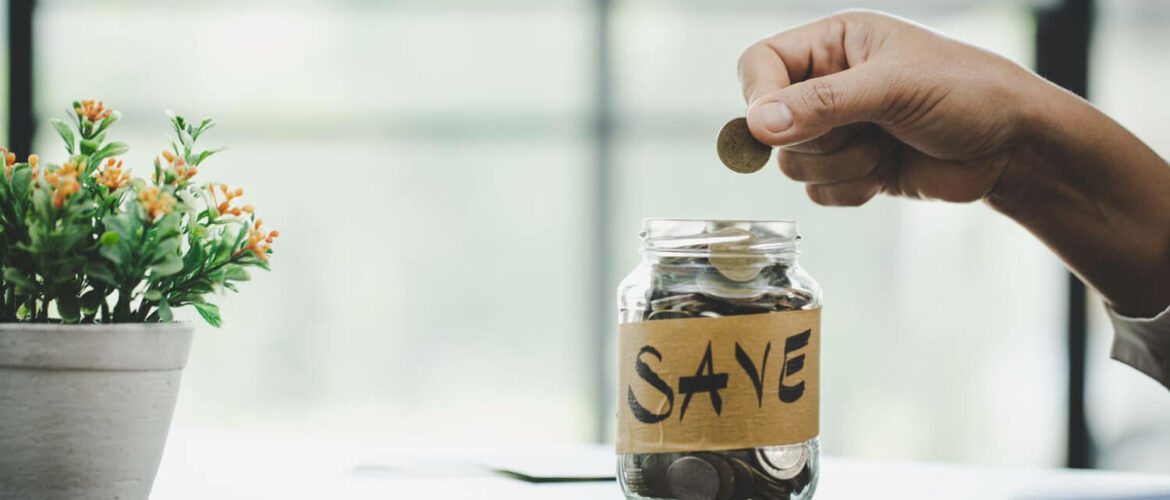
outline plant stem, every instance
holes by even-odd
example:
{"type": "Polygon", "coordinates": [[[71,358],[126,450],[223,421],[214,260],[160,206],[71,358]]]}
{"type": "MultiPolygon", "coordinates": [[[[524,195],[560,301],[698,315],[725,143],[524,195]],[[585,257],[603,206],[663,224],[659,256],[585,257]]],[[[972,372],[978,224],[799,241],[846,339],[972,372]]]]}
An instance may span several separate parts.
{"type": "Polygon", "coordinates": [[[144,299],[140,304],[140,306],[136,314],[137,318],[135,320],[140,322],[144,321],[152,306],[151,302],[144,299]]]}
{"type": "Polygon", "coordinates": [[[131,314],[130,301],[130,292],[126,289],[118,289],[119,298],[113,312],[114,321],[119,322],[127,322],[130,318],[131,314]]]}

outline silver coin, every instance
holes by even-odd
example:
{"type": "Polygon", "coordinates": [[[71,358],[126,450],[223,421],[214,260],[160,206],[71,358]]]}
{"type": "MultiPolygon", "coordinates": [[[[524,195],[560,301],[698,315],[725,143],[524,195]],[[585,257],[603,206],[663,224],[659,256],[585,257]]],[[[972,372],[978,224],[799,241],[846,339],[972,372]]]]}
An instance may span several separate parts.
{"type": "Polygon", "coordinates": [[[695,301],[695,296],[692,294],[684,294],[680,295],[675,295],[651,301],[651,311],[670,310],[677,310],[680,305],[684,305],[695,301]]]}
{"type": "Polygon", "coordinates": [[[719,241],[709,245],[709,254],[708,259],[712,267],[728,279],[737,282],[748,282],[756,278],[767,264],[768,258],[760,253],[753,251],[753,247],[757,242],[757,237],[749,231],[733,227],[729,227],[720,230],[713,234],[713,239],[718,237],[719,241]]]}
{"type": "Polygon", "coordinates": [[[683,319],[693,317],[691,314],[681,311],[667,310],[663,310],[659,311],[652,311],[646,320],[649,320],[683,319]]]}
{"type": "Polygon", "coordinates": [[[670,490],[675,497],[680,500],[715,500],[719,497],[720,487],[720,474],[716,467],[707,461],[695,456],[687,456],[674,461],[667,470],[667,478],[670,490]]]}
{"type": "Polygon", "coordinates": [[[696,276],[695,282],[701,292],[706,295],[717,298],[730,299],[754,299],[762,296],[767,292],[765,288],[747,285],[743,283],[734,281],[728,281],[721,272],[704,271],[696,276]]]}
{"type": "Polygon", "coordinates": [[[772,476],[778,479],[786,480],[797,476],[806,465],[809,457],[808,447],[804,444],[763,447],[756,449],[757,458],[763,468],[772,476]]]}

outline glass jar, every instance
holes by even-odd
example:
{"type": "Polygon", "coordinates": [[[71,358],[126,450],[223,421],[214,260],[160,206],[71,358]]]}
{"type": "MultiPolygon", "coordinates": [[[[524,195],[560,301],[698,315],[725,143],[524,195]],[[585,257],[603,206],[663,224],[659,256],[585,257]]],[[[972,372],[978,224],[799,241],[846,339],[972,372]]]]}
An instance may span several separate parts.
{"type": "Polygon", "coordinates": [[[618,479],[628,499],[730,500],[811,498],[817,485],[819,454],[819,323],[822,295],[819,285],[797,263],[798,226],[792,221],[757,221],[646,219],[641,233],[643,261],[619,284],[619,342],[618,479]]]}

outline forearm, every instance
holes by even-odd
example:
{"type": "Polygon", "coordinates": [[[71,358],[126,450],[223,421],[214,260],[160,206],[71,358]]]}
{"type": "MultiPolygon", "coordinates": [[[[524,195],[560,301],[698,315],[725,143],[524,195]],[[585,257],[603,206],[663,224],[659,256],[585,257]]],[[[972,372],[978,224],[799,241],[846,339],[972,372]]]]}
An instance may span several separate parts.
{"type": "Polygon", "coordinates": [[[987,201],[994,208],[1020,223],[1056,252],[1073,271],[1103,294],[1110,306],[1124,315],[1143,317],[1155,315],[1170,305],[1170,165],[1133,135],[1086,102],[1039,81],[1020,102],[1022,112],[1020,141],[1012,150],[1012,159],[987,201]]]}

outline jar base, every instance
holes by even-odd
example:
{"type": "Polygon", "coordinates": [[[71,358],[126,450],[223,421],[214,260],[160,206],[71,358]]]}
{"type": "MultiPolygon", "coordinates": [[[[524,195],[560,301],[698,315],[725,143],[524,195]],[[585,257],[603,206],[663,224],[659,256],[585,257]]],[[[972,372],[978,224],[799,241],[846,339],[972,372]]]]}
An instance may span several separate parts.
{"type": "Polygon", "coordinates": [[[630,454],[618,456],[618,481],[626,498],[632,500],[805,500],[813,498],[819,474],[819,439],[815,438],[799,444],[728,450],[678,453],[630,454]]]}

